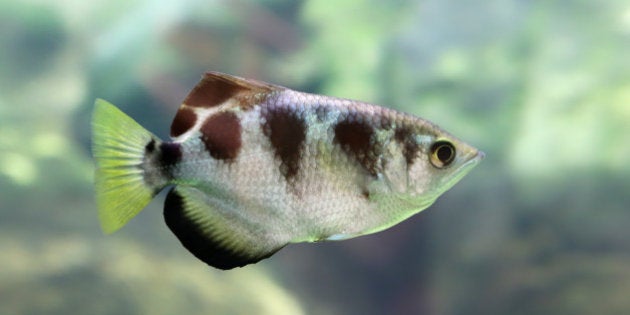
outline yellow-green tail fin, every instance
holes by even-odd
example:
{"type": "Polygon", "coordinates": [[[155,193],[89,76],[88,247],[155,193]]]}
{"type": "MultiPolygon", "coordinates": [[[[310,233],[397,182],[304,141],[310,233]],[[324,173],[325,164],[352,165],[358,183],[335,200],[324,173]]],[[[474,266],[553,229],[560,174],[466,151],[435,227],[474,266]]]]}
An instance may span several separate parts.
{"type": "Polygon", "coordinates": [[[95,181],[96,199],[101,226],[104,233],[112,233],[119,229],[135,216],[150,202],[157,192],[157,189],[146,184],[144,178],[143,163],[147,144],[153,141],[160,142],[156,137],[112,104],[101,99],[96,99],[92,123],[92,151],[96,162],[95,181]]]}

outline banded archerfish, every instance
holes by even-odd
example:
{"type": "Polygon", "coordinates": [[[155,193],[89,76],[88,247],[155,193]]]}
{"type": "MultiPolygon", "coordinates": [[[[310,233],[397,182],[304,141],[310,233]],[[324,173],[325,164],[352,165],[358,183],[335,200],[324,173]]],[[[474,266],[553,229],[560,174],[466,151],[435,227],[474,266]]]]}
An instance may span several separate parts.
{"type": "Polygon", "coordinates": [[[164,216],[167,225],[189,251],[209,265],[221,269],[229,269],[255,263],[270,256],[289,243],[347,239],[384,230],[428,207],[483,159],[483,153],[453,136],[427,120],[390,109],[358,101],[298,92],[281,86],[210,71],[189,93],[179,108],[170,128],[171,141],[162,141],[111,104],[101,99],[96,100],[93,117],[93,154],[96,160],[95,183],[100,222],[104,233],[113,233],[135,216],[164,188],[171,187],[165,199],[164,216]]]}

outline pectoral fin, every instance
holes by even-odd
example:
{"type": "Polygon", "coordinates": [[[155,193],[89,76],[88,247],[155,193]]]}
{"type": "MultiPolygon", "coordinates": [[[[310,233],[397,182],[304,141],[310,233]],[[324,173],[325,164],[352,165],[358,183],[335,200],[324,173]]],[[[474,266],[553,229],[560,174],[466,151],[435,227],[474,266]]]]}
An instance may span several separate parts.
{"type": "Polygon", "coordinates": [[[264,228],[254,226],[249,222],[227,207],[198,189],[191,187],[178,186],[169,192],[165,200],[164,215],[166,223],[171,230],[178,238],[184,247],[201,260],[213,267],[225,270],[252,264],[269,257],[286,245],[285,241],[275,239],[266,233],[264,228]]]}

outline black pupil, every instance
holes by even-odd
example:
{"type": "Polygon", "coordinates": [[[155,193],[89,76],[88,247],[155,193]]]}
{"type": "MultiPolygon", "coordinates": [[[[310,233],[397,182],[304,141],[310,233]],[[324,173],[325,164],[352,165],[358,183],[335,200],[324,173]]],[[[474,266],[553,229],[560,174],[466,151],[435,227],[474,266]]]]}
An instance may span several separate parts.
{"type": "Polygon", "coordinates": [[[441,162],[446,163],[450,162],[453,156],[453,149],[450,145],[446,144],[442,144],[444,145],[439,146],[436,153],[437,157],[441,162]]]}

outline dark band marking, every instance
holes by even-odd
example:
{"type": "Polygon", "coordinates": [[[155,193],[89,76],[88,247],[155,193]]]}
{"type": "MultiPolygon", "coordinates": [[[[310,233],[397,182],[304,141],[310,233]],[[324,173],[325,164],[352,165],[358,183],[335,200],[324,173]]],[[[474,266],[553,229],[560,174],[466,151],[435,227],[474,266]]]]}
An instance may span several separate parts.
{"type": "Polygon", "coordinates": [[[214,75],[206,75],[192,90],[185,99],[183,103],[189,106],[196,107],[211,108],[220,105],[230,98],[247,89],[240,85],[223,77],[214,75]]]}
{"type": "Polygon", "coordinates": [[[237,157],[241,146],[241,127],[239,119],[234,112],[221,112],[207,118],[200,130],[202,136],[201,138],[204,143],[206,148],[210,155],[216,159],[227,160],[232,160],[237,157]]]}
{"type": "MultiPolygon", "coordinates": [[[[171,142],[162,143],[153,139],[145,146],[145,162],[141,168],[146,172],[149,170],[145,166],[149,165],[157,168],[157,170],[163,178],[172,179],[174,175],[175,168],[182,158],[182,152],[180,144],[171,142]]],[[[145,180],[152,183],[155,179],[150,171],[149,173],[145,173],[145,180]]],[[[159,188],[156,193],[160,190],[159,188]]]]}
{"type": "Polygon", "coordinates": [[[334,141],[339,144],[344,151],[349,155],[354,157],[359,163],[370,175],[375,176],[378,174],[378,155],[377,148],[374,137],[374,129],[368,124],[363,122],[345,120],[338,123],[334,128],[335,137],[334,141]]]}
{"type": "Polygon", "coordinates": [[[197,117],[194,111],[190,108],[184,107],[180,107],[171,125],[170,133],[171,137],[177,137],[183,134],[192,128],[196,124],[197,117]]]}
{"type": "Polygon", "coordinates": [[[283,87],[259,81],[242,78],[218,72],[209,72],[204,75],[202,80],[197,84],[184,100],[184,104],[189,106],[196,107],[209,108],[221,105],[231,98],[234,98],[239,107],[245,110],[252,108],[254,105],[262,103],[265,99],[272,91],[286,89],[283,87]]]}
{"type": "Polygon", "coordinates": [[[181,161],[182,155],[181,147],[179,143],[168,142],[160,143],[159,150],[160,154],[159,155],[159,161],[160,165],[165,166],[172,166],[176,164],[181,161]]]}
{"type": "Polygon", "coordinates": [[[407,165],[410,166],[412,165],[418,152],[420,149],[420,145],[416,142],[413,131],[410,128],[402,127],[396,129],[394,137],[396,141],[402,145],[402,152],[406,160],[407,165]]]}
{"type": "Polygon", "coordinates": [[[263,133],[269,138],[276,155],[281,161],[280,170],[284,177],[288,180],[296,176],[298,172],[302,147],[306,137],[306,123],[296,112],[286,109],[276,109],[263,113],[266,122],[262,125],[263,133]]]}

